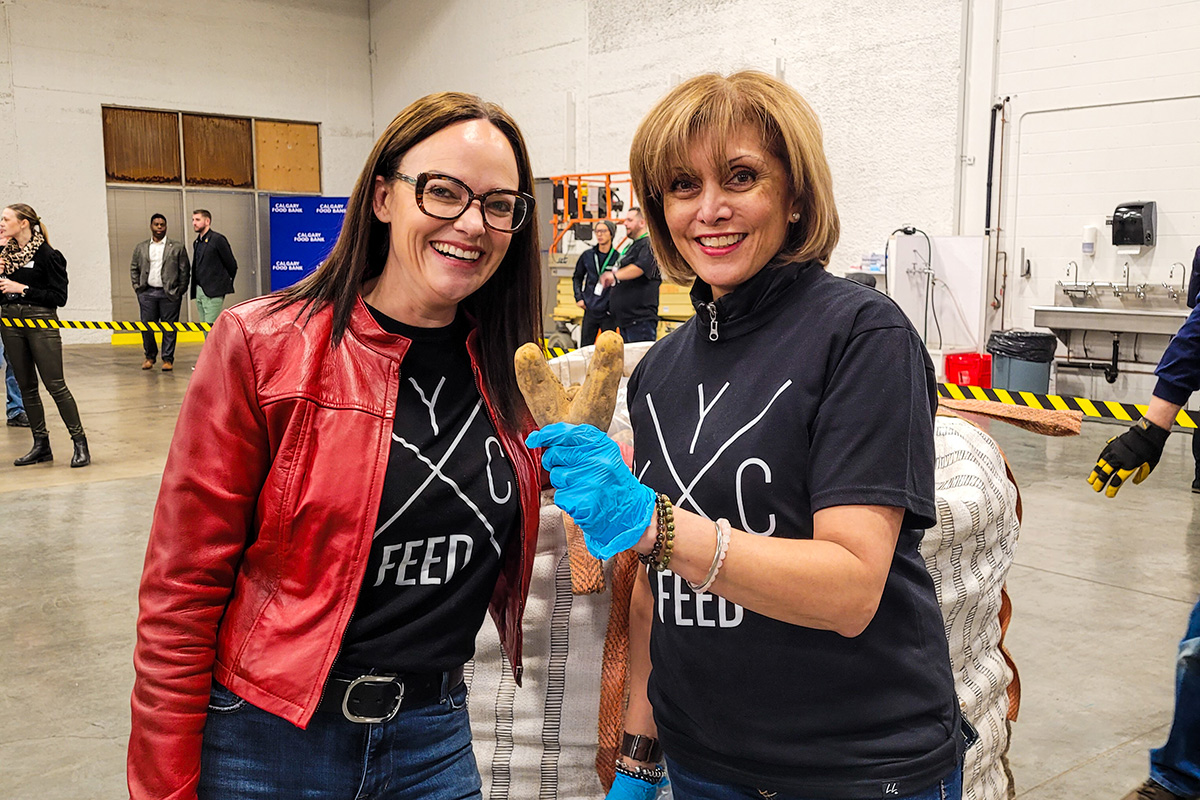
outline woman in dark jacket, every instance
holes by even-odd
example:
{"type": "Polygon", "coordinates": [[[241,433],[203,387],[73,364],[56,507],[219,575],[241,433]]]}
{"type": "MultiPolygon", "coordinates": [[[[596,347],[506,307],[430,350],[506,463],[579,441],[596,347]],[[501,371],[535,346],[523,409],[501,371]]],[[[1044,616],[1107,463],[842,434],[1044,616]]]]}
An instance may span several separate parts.
{"type": "Polygon", "coordinates": [[[937,521],[934,491],[936,386],[929,356],[908,319],[890,298],[825,272],[840,228],[817,115],[791,87],[763,73],[743,72],[731,76],[703,75],[678,85],[645,117],[633,139],[629,168],[659,266],[676,283],[691,281],[696,316],[652,348],[632,372],[627,395],[634,436],[633,472],[625,466],[616,444],[591,425],[552,424],[530,436],[557,490],[555,502],[577,522],[593,555],[608,557],[632,548],[651,567],[637,579],[630,607],[630,675],[624,739],[609,800],[653,800],[662,781],[664,757],[675,800],[797,800],[959,800],[964,738],[936,590],[918,549],[924,530],[937,521]]]}
{"type": "MultiPolygon", "coordinates": [[[[65,257],[49,244],[43,224],[34,210],[26,204],[12,204],[0,212],[0,237],[8,237],[8,242],[0,252],[0,308],[4,317],[31,324],[36,320],[58,321],[57,308],[66,304],[68,281],[65,257]]],[[[34,445],[26,455],[14,460],[14,465],[21,466],[53,460],[43,406],[38,391],[38,373],[55,403],[74,443],[71,467],[83,467],[91,463],[88,445],[75,401],[64,380],[61,340],[58,328],[4,326],[0,329],[5,351],[14,368],[33,436],[34,445]]]]}
{"type": "Polygon", "coordinates": [[[574,293],[578,307],[584,310],[580,338],[580,347],[594,344],[599,331],[616,330],[616,323],[609,311],[609,287],[599,287],[599,276],[606,271],[617,268],[620,260],[620,254],[613,245],[616,224],[607,220],[602,220],[595,227],[597,244],[583,253],[577,261],[573,278],[574,293]]]}

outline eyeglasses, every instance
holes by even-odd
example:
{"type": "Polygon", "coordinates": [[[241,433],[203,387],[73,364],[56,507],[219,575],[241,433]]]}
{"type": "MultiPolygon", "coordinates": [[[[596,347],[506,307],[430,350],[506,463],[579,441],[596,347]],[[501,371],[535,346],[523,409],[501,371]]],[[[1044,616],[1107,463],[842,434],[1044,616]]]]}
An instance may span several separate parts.
{"type": "Polygon", "coordinates": [[[459,218],[475,200],[479,201],[485,226],[500,233],[514,233],[522,228],[532,217],[534,198],[523,192],[511,190],[493,190],[477,195],[460,180],[445,174],[423,172],[414,177],[399,173],[396,178],[414,186],[418,208],[427,215],[438,219],[451,220],[459,218]]]}

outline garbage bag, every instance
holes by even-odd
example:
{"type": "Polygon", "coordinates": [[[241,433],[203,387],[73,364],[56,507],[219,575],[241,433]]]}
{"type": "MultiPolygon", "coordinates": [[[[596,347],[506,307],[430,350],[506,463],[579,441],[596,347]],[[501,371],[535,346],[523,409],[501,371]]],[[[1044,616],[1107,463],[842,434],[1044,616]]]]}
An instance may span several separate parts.
{"type": "Polygon", "coordinates": [[[993,355],[1035,363],[1051,363],[1054,359],[1057,343],[1056,335],[1050,333],[1018,330],[993,332],[989,337],[986,350],[993,355]]]}

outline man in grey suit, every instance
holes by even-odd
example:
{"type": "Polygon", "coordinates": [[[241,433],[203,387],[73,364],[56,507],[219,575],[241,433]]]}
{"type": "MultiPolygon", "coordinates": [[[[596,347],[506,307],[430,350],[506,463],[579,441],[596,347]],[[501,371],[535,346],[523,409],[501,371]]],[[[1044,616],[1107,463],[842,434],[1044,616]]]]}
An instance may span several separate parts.
{"type": "MultiPolygon", "coordinates": [[[[179,322],[183,297],[190,285],[190,264],[185,245],[166,237],[167,221],[163,214],[153,214],[150,223],[152,237],[138,244],[134,249],[131,267],[131,281],[139,302],[141,322],[179,322]]],[[[163,332],[162,350],[163,372],[172,372],[177,335],[175,331],[163,332]]],[[[143,336],[144,355],[143,370],[152,369],[159,352],[154,332],[144,331],[143,336]]]]}

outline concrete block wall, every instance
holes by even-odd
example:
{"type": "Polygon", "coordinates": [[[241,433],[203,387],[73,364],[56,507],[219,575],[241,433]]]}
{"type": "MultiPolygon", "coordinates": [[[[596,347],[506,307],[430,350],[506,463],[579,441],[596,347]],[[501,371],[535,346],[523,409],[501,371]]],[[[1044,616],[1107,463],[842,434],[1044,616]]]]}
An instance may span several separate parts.
{"type": "Polygon", "coordinates": [[[1189,270],[1200,236],[1200,64],[1200,3],[1153,0],[1131,5],[1117,0],[1010,0],[1001,6],[997,60],[997,95],[1012,96],[999,244],[1010,256],[1007,327],[1032,328],[1032,305],[1053,303],[1055,281],[1066,280],[1067,261],[1079,262],[1079,281],[1182,284],[1179,261],[1189,270]],[[1136,256],[1117,255],[1105,220],[1120,202],[1155,199],[1158,204],[1158,244],[1136,256]],[[1091,224],[1100,228],[1095,257],[1081,256],[1082,226],[1091,224]],[[1031,278],[1016,277],[1022,247],[1031,267],[1031,278]]]}
{"type": "Polygon", "coordinates": [[[783,75],[814,107],[822,121],[842,222],[842,238],[829,268],[838,274],[859,263],[862,253],[881,249],[891,229],[909,222],[934,235],[953,233],[962,8],[960,0],[815,0],[801,4],[784,0],[673,0],[657,4],[627,0],[523,0],[501,4],[480,0],[371,0],[371,17],[375,123],[378,131],[407,103],[426,93],[451,88],[474,92],[503,105],[520,122],[531,150],[535,174],[545,176],[581,171],[627,170],[629,144],[637,124],[653,104],[677,81],[701,72],[752,68],[783,75]]]}
{"type": "MultiPolygon", "coordinates": [[[[105,104],[317,122],[321,125],[322,181],[326,194],[347,194],[372,144],[368,0],[331,3],[320,0],[211,0],[195,4],[162,3],[155,0],[5,0],[0,3],[0,203],[27,202],[45,219],[53,244],[68,258],[71,287],[63,318],[108,319],[112,310],[101,108],[105,104]]],[[[68,340],[90,335],[67,332],[68,340]]]]}

